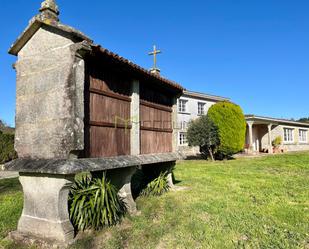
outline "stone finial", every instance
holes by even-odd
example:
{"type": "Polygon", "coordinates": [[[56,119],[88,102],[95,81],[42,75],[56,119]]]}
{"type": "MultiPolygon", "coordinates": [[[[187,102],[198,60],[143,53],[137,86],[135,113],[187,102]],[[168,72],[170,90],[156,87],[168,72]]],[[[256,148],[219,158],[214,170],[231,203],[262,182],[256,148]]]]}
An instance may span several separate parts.
{"type": "Polygon", "coordinates": [[[44,21],[48,20],[53,21],[57,21],[58,23],[59,19],[58,17],[59,15],[59,10],[57,5],[55,1],[56,0],[46,0],[42,2],[40,10],[41,14],[41,19],[44,21]]]}
{"type": "Polygon", "coordinates": [[[160,69],[158,68],[151,68],[150,71],[150,73],[157,75],[160,75],[160,69]]]}

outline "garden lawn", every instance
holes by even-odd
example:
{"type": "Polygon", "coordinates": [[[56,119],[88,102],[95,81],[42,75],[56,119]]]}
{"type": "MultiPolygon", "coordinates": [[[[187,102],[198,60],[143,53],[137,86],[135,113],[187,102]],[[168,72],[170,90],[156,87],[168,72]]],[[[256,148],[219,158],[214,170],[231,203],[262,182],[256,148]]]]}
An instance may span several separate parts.
{"type": "MultiPolygon", "coordinates": [[[[136,249],[157,248],[255,248],[309,248],[309,153],[279,155],[252,159],[241,159],[219,162],[193,161],[183,161],[178,163],[174,173],[179,186],[188,186],[187,190],[169,192],[160,197],[143,197],[137,199],[137,204],[142,213],[138,216],[126,218],[121,225],[105,229],[100,232],[82,234],[82,239],[70,248],[132,248],[136,249]]],[[[17,180],[0,180],[0,242],[8,231],[15,228],[21,211],[22,199],[19,186],[17,180]],[[10,185],[11,190],[2,185],[10,185]]],[[[8,248],[13,248],[12,244],[2,240],[1,244],[8,248]]]]}

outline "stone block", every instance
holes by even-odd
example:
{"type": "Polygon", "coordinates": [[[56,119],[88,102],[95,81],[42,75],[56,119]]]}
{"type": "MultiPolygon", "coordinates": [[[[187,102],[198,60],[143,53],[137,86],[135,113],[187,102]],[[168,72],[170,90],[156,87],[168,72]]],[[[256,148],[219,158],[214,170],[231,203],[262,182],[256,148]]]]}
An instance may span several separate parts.
{"type": "Polygon", "coordinates": [[[107,171],[107,176],[111,181],[119,190],[118,194],[120,198],[122,198],[126,205],[127,209],[128,212],[132,215],[136,214],[137,212],[136,204],[133,198],[131,190],[131,179],[137,168],[134,165],[133,167],[129,167],[121,169],[115,169],[107,171]]]}
{"type": "Polygon", "coordinates": [[[69,187],[73,184],[74,176],[47,175],[37,174],[22,174],[21,172],[19,178],[23,188],[24,196],[24,205],[21,217],[18,223],[17,232],[31,236],[68,243],[72,241],[74,237],[74,229],[69,219],[68,204],[69,187]]]}

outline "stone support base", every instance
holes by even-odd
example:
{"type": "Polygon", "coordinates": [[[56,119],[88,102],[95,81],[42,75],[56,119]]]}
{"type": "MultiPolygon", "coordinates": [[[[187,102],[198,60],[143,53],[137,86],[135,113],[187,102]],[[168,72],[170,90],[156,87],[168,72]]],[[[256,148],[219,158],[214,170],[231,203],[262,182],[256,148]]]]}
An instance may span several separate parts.
{"type": "Polygon", "coordinates": [[[68,243],[72,242],[74,237],[74,229],[69,219],[68,204],[69,187],[73,184],[74,178],[73,176],[36,174],[24,174],[20,173],[19,179],[22,185],[24,194],[24,205],[22,215],[18,223],[17,232],[31,236],[49,240],[54,240],[59,242],[68,243]]]}
{"type": "Polygon", "coordinates": [[[133,198],[131,190],[131,179],[136,170],[136,166],[132,167],[130,167],[119,169],[107,170],[107,176],[111,181],[119,190],[118,195],[122,198],[125,203],[127,207],[127,211],[132,215],[138,214],[137,213],[137,211],[136,204],[133,198]]]}

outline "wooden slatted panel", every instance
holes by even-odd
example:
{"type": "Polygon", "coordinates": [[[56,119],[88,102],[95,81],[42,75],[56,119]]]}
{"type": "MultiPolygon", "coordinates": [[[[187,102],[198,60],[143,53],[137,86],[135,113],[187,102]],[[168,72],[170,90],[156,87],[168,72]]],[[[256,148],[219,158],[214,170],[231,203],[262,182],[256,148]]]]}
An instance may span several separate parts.
{"type": "Polygon", "coordinates": [[[89,152],[91,156],[96,158],[103,157],[115,156],[120,155],[128,155],[130,152],[130,130],[121,128],[107,127],[94,126],[90,126],[90,145],[89,152]]]}
{"type": "Polygon", "coordinates": [[[141,134],[141,154],[159,153],[172,152],[172,108],[167,106],[152,103],[147,101],[141,100],[140,106],[141,134]]]}
{"type": "Polygon", "coordinates": [[[90,121],[93,122],[99,122],[118,123],[122,124],[126,122],[129,122],[130,116],[130,102],[106,96],[91,92],[90,97],[90,121]]]}
{"type": "Polygon", "coordinates": [[[130,95],[131,87],[129,77],[118,72],[113,71],[113,69],[105,67],[99,64],[93,63],[88,66],[88,76],[89,80],[86,101],[86,108],[87,113],[86,117],[85,140],[85,147],[85,157],[106,157],[130,154],[130,100],[131,102],[130,95]]]}
{"type": "Polygon", "coordinates": [[[141,154],[162,153],[172,152],[172,133],[164,132],[150,131],[141,129],[141,154]]]}

